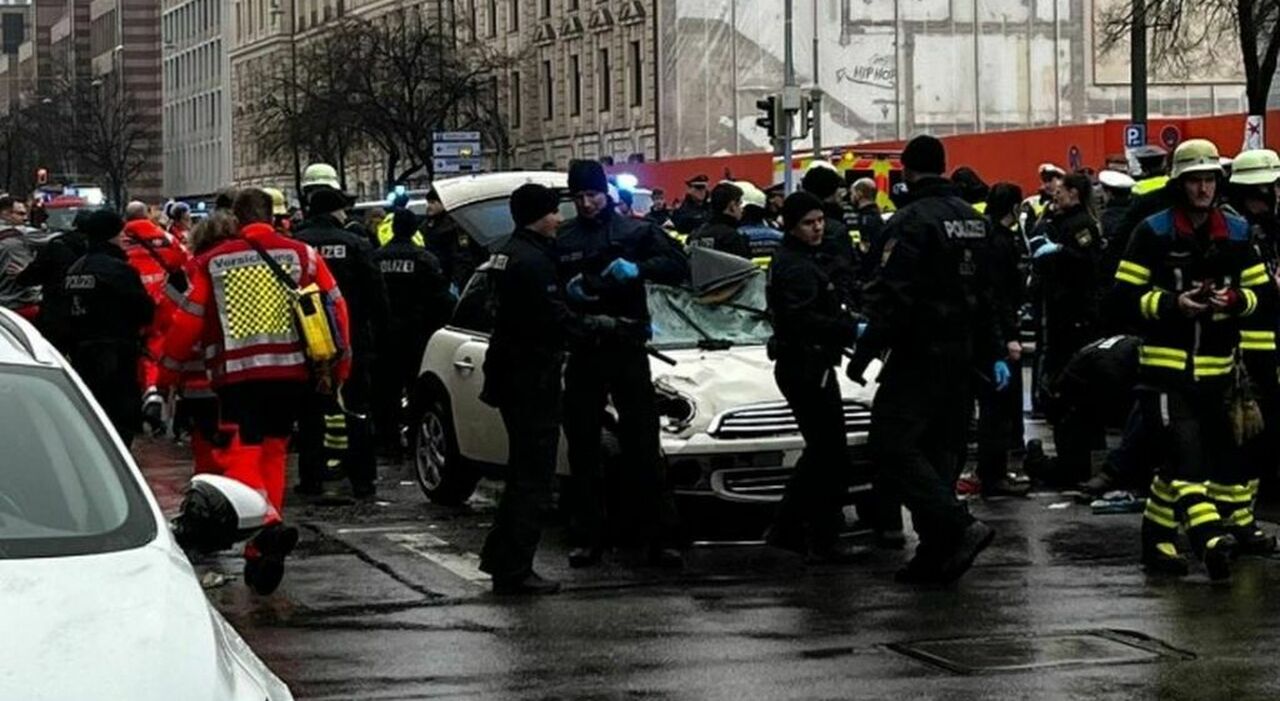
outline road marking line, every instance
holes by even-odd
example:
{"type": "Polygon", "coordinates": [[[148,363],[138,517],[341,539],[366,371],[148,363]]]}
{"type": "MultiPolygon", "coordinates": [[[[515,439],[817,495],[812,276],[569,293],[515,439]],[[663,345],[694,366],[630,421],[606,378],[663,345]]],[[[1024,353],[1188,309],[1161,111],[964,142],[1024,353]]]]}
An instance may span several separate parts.
{"type": "Polygon", "coordinates": [[[468,552],[455,553],[435,550],[439,548],[453,548],[448,542],[428,533],[386,533],[385,538],[441,567],[464,580],[474,584],[483,584],[491,581],[491,577],[479,569],[480,559],[476,554],[468,552]]]}
{"type": "Polygon", "coordinates": [[[381,533],[404,532],[415,527],[402,525],[400,526],[362,527],[343,528],[337,529],[336,533],[341,535],[346,534],[376,533],[381,533]]]}

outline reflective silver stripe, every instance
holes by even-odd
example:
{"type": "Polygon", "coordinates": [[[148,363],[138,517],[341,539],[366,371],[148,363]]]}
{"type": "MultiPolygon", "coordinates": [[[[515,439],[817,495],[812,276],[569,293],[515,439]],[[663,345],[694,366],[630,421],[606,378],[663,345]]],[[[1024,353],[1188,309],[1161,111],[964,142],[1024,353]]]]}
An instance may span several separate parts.
{"type": "Polygon", "coordinates": [[[205,311],[205,307],[190,301],[185,295],[178,293],[171,288],[167,288],[169,291],[169,297],[179,309],[193,316],[203,318],[205,311]]]}
{"type": "Polygon", "coordinates": [[[1160,408],[1162,425],[1166,427],[1170,426],[1169,396],[1165,393],[1160,393],[1160,408]]]}
{"type": "Polygon", "coordinates": [[[305,366],[306,357],[300,351],[291,353],[256,355],[243,358],[225,360],[226,373],[232,373],[261,368],[305,366]]]}
{"type": "Polygon", "coordinates": [[[206,359],[212,359],[216,358],[219,354],[221,350],[219,346],[215,345],[209,345],[205,347],[204,356],[205,354],[206,359]]]}
{"type": "Polygon", "coordinates": [[[339,288],[335,286],[327,293],[331,301],[335,304],[343,299],[342,293],[339,288]]]}

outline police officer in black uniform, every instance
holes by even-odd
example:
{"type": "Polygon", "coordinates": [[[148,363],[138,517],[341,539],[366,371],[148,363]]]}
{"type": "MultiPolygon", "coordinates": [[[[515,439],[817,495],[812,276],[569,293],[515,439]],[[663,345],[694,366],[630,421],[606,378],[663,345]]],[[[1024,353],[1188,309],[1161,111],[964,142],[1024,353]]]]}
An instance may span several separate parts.
{"type": "Polygon", "coordinates": [[[20,285],[38,285],[43,289],[42,309],[36,323],[43,334],[57,347],[66,352],[65,341],[65,330],[57,327],[54,318],[47,309],[60,308],[56,298],[64,292],[63,282],[67,271],[73,264],[88,252],[89,242],[83,227],[92,211],[81,211],[75,216],[71,230],[59,235],[38,251],[36,259],[17,277],[20,285]]]}
{"type": "Polygon", "coordinates": [[[751,257],[750,240],[738,229],[743,215],[743,190],[732,183],[723,182],[716,185],[710,196],[711,208],[714,213],[709,221],[688,237],[688,245],[705,247],[747,258],[751,257]]]}
{"type": "MultiPolygon", "coordinates": [[[[648,357],[643,341],[604,339],[572,340],[565,372],[565,425],[573,487],[570,565],[587,566],[599,562],[602,553],[604,524],[601,454],[602,423],[608,398],[616,412],[621,465],[633,480],[638,533],[649,542],[649,555],[654,564],[677,567],[683,563],[677,545],[674,508],[659,467],[659,425],[648,357]]],[[[560,275],[566,283],[571,306],[581,313],[613,316],[648,323],[650,318],[645,283],[676,284],[684,282],[689,276],[688,260],[663,230],[646,221],[619,217],[612,210],[603,166],[593,161],[572,161],[567,182],[578,213],[561,227],[557,242],[560,275]]]]}
{"type": "Polygon", "coordinates": [[[814,561],[849,562],[867,552],[841,544],[838,538],[843,521],[842,508],[851,467],[847,447],[843,403],[836,374],[844,349],[854,344],[858,321],[843,308],[822,252],[825,223],[822,203],[807,191],[789,195],[782,209],[786,231],[782,246],[775,252],[769,271],[768,299],[775,329],[769,344],[770,355],[775,361],[774,379],[796,418],[805,446],[766,539],[771,545],[807,554],[814,561]]]}
{"type": "Polygon", "coordinates": [[[418,219],[412,211],[401,209],[393,214],[393,238],[384,246],[374,251],[371,257],[382,276],[389,302],[389,339],[395,340],[381,345],[382,354],[375,378],[377,400],[375,425],[380,445],[388,455],[398,456],[400,452],[399,432],[404,422],[401,413],[401,400],[416,380],[426,345],[432,334],[449,322],[455,303],[446,278],[435,255],[413,242],[418,229],[418,219]]]}
{"type": "Polygon", "coordinates": [[[817,198],[822,204],[824,215],[824,230],[821,251],[829,260],[828,268],[840,302],[851,309],[859,306],[860,288],[858,279],[859,257],[844,218],[845,212],[839,201],[839,191],[844,182],[839,172],[832,166],[824,162],[817,162],[807,171],[801,181],[801,189],[817,198]]]}
{"type": "Polygon", "coordinates": [[[955,497],[954,487],[971,398],[969,382],[975,374],[1003,389],[1010,376],[990,299],[988,264],[989,227],[983,219],[940,174],[945,171],[945,150],[939,139],[920,135],[909,143],[901,156],[909,192],[904,205],[889,223],[880,267],[867,288],[865,312],[870,320],[847,370],[851,378],[861,381],[869,361],[891,350],[879,376],[879,387],[872,415],[870,447],[879,477],[894,487],[911,514],[921,542],[914,558],[896,579],[909,583],[950,582],[960,577],[995,536],[993,528],[971,517],[955,497]]]}
{"type": "Polygon", "coordinates": [[[674,227],[679,233],[690,234],[697,230],[711,218],[712,214],[708,198],[708,190],[709,178],[705,175],[699,174],[686,181],[686,194],[680,204],[671,215],[671,220],[674,227]]]}
{"type": "Polygon", "coordinates": [[[1023,446],[1023,401],[1021,376],[1020,311],[1026,297],[1026,244],[1019,227],[1018,208],[1023,199],[1021,188],[1011,183],[996,183],[987,193],[985,213],[991,228],[990,248],[992,295],[1011,373],[1010,387],[1004,391],[998,391],[992,386],[978,386],[977,394],[979,404],[977,473],[984,496],[1024,496],[1029,486],[1008,480],[1008,460],[1010,448],[1023,446]]]}
{"type": "Polygon", "coordinates": [[[1104,288],[1101,282],[1103,241],[1098,224],[1091,211],[1092,187],[1087,177],[1081,174],[1073,174],[1066,177],[1055,194],[1055,208],[1043,222],[1049,242],[1033,254],[1032,266],[1042,305],[1043,347],[1038,349],[1042,357],[1040,388],[1047,388],[1079,349],[1100,336],[1100,299],[1104,288]]]}
{"type": "Polygon", "coordinates": [[[559,590],[559,584],[541,577],[531,569],[542,526],[540,515],[549,499],[556,462],[561,420],[561,377],[566,339],[573,337],[587,341],[629,333],[642,343],[647,330],[642,322],[627,324],[609,317],[579,315],[568,309],[557,276],[554,241],[560,221],[557,196],[547,188],[531,182],[514,191],[510,205],[517,230],[491,257],[489,267],[497,297],[494,329],[484,365],[485,384],[480,398],[500,411],[508,435],[510,456],[506,481],[494,524],[481,553],[481,570],[492,574],[495,594],[549,594],[559,590]]]}
{"type": "Polygon", "coordinates": [[[352,370],[340,393],[345,410],[322,397],[307,403],[300,421],[299,493],[315,495],[322,491],[326,466],[325,447],[344,454],[342,461],[356,498],[369,498],[375,494],[376,456],[371,423],[368,418],[372,401],[371,368],[379,350],[379,341],[386,339],[388,313],[386,294],[381,277],[371,258],[372,245],[345,229],[347,197],[334,188],[319,188],[310,195],[308,218],[295,233],[295,238],[315,248],[329,267],[347,304],[350,315],[352,370]]]}
{"type": "Polygon", "coordinates": [[[141,389],[137,373],[137,364],[142,351],[141,333],[152,321],[155,305],[119,244],[124,222],[116,213],[101,209],[89,215],[82,226],[88,241],[88,252],[68,268],[62,281],[63,291],[47,311],[57,327],[65,330],[65,341],[71,363],[102,406],[125,444],[129,445],[139,429],[141,421],[140,403],[141,389]]]}

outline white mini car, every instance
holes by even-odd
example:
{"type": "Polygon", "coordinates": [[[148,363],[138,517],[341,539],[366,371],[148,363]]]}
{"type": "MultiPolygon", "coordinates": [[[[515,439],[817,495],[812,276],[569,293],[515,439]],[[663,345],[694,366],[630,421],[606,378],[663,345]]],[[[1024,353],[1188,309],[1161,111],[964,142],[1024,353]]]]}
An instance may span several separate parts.
{"type": "Polygon", "coordinates": [[[183,699],[285,701],[293,698],[288,688],[258,659],[236,632],[208,602],[183,551],[174,542],[165,519],[134,462],[84,385],[63,359],[27,322],[0,308],[0,441],[5,455],[0,460],[0,612],[5,631],[0,640],[0,699],[83,699],[131,701],[183,699]]]}
{"type": "MultiPolygon", "coordinates": [[[[777,388],[765,345],[773,331],[765,315],[765,274],[743,260],[747,273],[739,276],[729,295],[721,293],[712,301],[688,288],[649,287],[649,305],[654,325],[653,349],[666,357],[650,361],[662,424],[661,444],[669,481],[678,496],[763,504],[779,500],[804,446],[792,413],[777,388]]],[[[419,381],[411,404],[418,419],[412,438],[417,481],[427,497],[438,503],[457,504],[468,500],[481,476],[500,473],[508,458],[507,438],[499,413],[479,400],[491,322],[486,311],[483,267],[464,291],[452,324],[433,335],[424,354],[419,381]]],[[[507,202],[511,191],[525,180],[564,188],[564,173],[506,173],[437,183],[450,213],[475,240],[490,246],[513,229],[507,202]]],[[[863,388],[836,372],[843,393],[848,440],[855,462],[863,462],[875,379],[863,388]]],[[[559,473],[568,474],[562,439],[559,473]]],[[[573,216],[571,204],[562,204],[566,216],[573,216]]],[[[875,378],[877,363],[866,375],[875,378]]]]}

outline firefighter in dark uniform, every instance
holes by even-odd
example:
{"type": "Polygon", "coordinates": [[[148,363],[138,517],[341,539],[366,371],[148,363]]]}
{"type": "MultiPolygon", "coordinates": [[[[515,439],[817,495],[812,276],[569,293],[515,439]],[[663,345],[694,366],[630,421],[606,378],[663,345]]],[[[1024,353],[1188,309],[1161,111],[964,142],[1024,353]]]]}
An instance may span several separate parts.
{"type": "Polygon", "coordinates": [[[1204,562],[1211,579],[1229,578],[1231,557],[1257,531],[1248,501],[1248,489],[1227,407],[1244,320],[1250,317],[1275,318],[1275,290],[1265,266],[1250,245],[1247,221],[1214,207],[1223,171],[1216,146],[1203,139],[1186,140],[1174,152],[1171,179],[1165,189],[1176,205],[1148,218],[1135,230],[1116,274],[1115,299],[1140,330],[1138,399],[1146,428],[1162,447],[1164,462],[1152,483],[1142,528],[1143,563],[1151,571],[1179,575],[1187,573],[1187,562],[1177,548],[1179,527],[1186,531],[1193,553],[1204,562]]]}
{"type": "MultiPolygon", "coordinates": [[[[1256,503],[1259,487],[1273,487],[1280,445],[1280,384],[1277,377],[1276,337],[1277,323],[1275,316],[1254,316],[1244,321],[1241,332],[1241,354],[1262,415],[1262,431],[1242,445],[1247,474],[1246,493],[1240,495],[1241,502],[1247,496],[1249,508],[1256,503]]],[[[1233,160],[1227,198],[1233,209],[1249,222],[1250,241],[1272,277],[1280,265],[1280,222],[1276,215],[1276,183],[1280,176],[1280,158],[1274,151],[1263,149],[1242,152],[1233,160]]],[[[1256,554],[1268,554],[1276,549],[1276,538],[1262,533],[1248,534],[1237,528],[1242,550],[1256,554]]],[[[1227,510],[1239,515],[1239,521],[1252,519],[1252,511],[1240,512],[1228,505],[1227,510]]],[[[1222,512],[1223,519],[1236,520],[1230,515],[1222,512]]]]}
{"type": "Polygon", "coordinates": [[[785,237],[769,267],[768,303],[774,319],[774,334],[768,345],[777,385],[789,404],[804,439],[804,447],[766,540],[774,546],[803,553],[815,561],[848,562],[867,551],[844,546],[838,539],[843,522],[842,510],[850,468],[842,397],[836,376],[844,348],[852,346],[857,334],[857,319],[844,309],[821,252],[825,224],[822,203],[807,191],[789,195],[783,206],[785,237]]]}
{"type": "Polygon", "coordinates": [[[313,247],[328,265],[348,306],[350,317],[352,370],[340,393],[341,402],[324,401],[319,396],[307,403],[300,419],[299,482],[298,493],[314,495],[322,492],[327,468],[342,465],[358,499],[375,495],[376,455],[371,422],[368,418],[372,402],[371,369],[379,350],[379,342],[385,340],[388,316],[386,294],[380,275],[371,258],[372,245],[344,228],[347,197],[339,191],[331,188],[319,188],[310,194],[307,219],[294,234],[294,238],[313,247]]]}
{"type": "Polygon", "coordinates": [[[66,333],[64,337],[72,365],[102,406],[125,444],[129,445],[140,427],[141,417],[139,398],[141,394],[137,368],[142,349],[142,333],[152,322],[155,305],[120,245],[124,222],[115,212],[100,210],[89,215],[82,227],[88,241],[88,252],[68,268],[62,281],[63,294],[57,296],[51,312],[51,322],[66,333]]]}
{"type": "MultiPolygon", "coordinates": [[[[1037,369],[1041,376],[1038,385],[1041,391],[1046,390],[1076,352],[1099,336],[1100,297],[1104,289],[1100,279],[1104,243],[1089,204],[1093,188],[1086,176],[1074,173],[1065,179],[1055,192],[1055,207],[1042,223],[1049,241],[1034,252],[1032,261],[1033,277],[1039,290],[1043,345],[1037,349],[1042,358],[1037,369]]],[[[1089,478],[1085,473],[1080,480],[1089,478]]]]}
{"type": "Polygon", "coordinates": [[[510,457],[506,481],[494,523],[481,552],[481,570],[491,574],[495,594],[549,594],[559,590],[559,584],[541,577],[531,569],[542,526],[540,515],[549,501],[557,457],[561,417],[561,375],[567,338],[596,339],[630,333],[641,343],[648,332],[642,321],[628,324],[610,317],[578,315],[570,310],[562,294],[555,261],[555,239],[560,220],[558,200],[554,192],[538,184],[524,184],[513,193],[510,205],[516,229],[511,238],[495,251],[488,265],[497,295],[494,329],[485,361],[482,400],[499,409],[508,435],[510,457]]]}
{"type": "MultiPolygon", "coordinates": [[[[598,563],[602,554],[604,527],[601,440],[606,401],[611,398],[617,414],[617,433],[623,470],[636,483],[633,490],[638,534],[649,542],[649,557],[654,564],[679,567],[683,560],[677,545],[675,510],[659,467],[659,422],[645,343],[638,340],[605,339],[573,340],[565,371],[565,425],[572,484],[570,565],[586,566],[598,563]]],[[[648,324],[650,319],[645,282],[676,285],[688,280],[688,260],[663,230],[644,220],[623,218],[614,214],[607,194],[608,184],[601,164],[591,161],[571,161],[567,182],[578,213],[561,227],[557,241],[559,270],[573,308],[580,313],[618,317],[648,324]]]]}
{"type": "Polygon", "coordinates": [[[973,518],[955,497],[954,489],[971,399],[970,377],[975,373],[1003,391],[1011,378],[991,301],[988,263],[989,227],[984,220],[941,175],[946,166],[945,148],[937,138],[921,135],[908,143],[901,157],[909,190],[904,205],[888,223],[882,261],[866,292],[868,327],[861,335],[847,374],[859,382],[871,360],[889,351],[873,409],[869,443],[879,480],[888,484],[911,513],[920,542],[914,558],[897,576],[898,581],[912,583],[943,583],[957,580],[995,537],[993,528],[973,518]]]}
{"type": "Polygon", "coordinates": [[[388,455],[398,456],[400,452],[400,430],[404,423],[401,407],[403,398],[416,381],[427,342],[435,331],[446,325],[451,317],[455,301],[449,289],[451,283],[445,276],[435,255],[414,242],[419,220],[413,212],[401,209],[395,212],[393,220],[393,237],[387,244],[372,253],[372,261],[379,271],[386,289],[389,306],[389,341],[381,346],[382,356],[375,377],[377,399],[375,425],[380,445],[388,455]]]}
{"type": "Polygon", "coordinates": [[[709,221],[688,237],[688,245],[705,247],[747,258],[751,258],[751,246],[747,236],[738,229],[743,215],[743,190],[732,183],[723,182],[716,185],[710,196],[711,208],[714,213],[709,221]]]}

